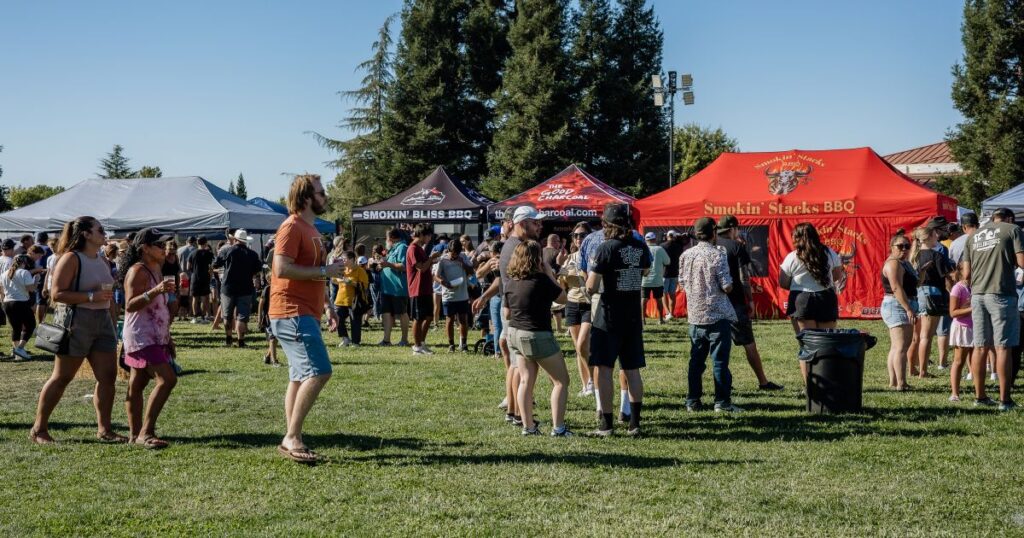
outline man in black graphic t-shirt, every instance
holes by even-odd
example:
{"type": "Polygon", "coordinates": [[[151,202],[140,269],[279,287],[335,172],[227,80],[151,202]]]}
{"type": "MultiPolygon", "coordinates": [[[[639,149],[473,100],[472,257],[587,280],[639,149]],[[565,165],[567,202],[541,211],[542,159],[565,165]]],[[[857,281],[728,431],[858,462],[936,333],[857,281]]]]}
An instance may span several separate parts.
{"type": "Polygon", "coordinates": [[[594,294],[603,287],[594,314],[592,324],[590,365],[597,383],[601,414],[599,427],[594,435],[609,436],[612,431],[612,385],[612,370],[617,358],[627,378],[631,412],[628,434],[639,435],[643,388],[639,368],[645,367],[641,296],[643,274],[650,268],[651,260],[646,245],[632,235],[628,206],[617,204],[607,206],[602,219],[605,239],[592,254],[588,266],[587,291],[594,294]]]}

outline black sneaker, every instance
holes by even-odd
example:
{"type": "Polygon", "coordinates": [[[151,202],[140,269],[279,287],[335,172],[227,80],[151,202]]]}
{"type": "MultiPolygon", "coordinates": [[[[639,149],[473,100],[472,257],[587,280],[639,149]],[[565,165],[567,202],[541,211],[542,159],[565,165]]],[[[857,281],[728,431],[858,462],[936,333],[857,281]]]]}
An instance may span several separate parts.
{"type": "Polygon", "coordinates": [[[454,353],[456,350],[456,348],[454,344],[450,344],[448,347],[448,352],[450,353],[454,353]]]}
{"type": "Polygon", "coordinates": [[[981,399],[975,399],[974,406],[979,407],[993,407],[998,405],[998,403],[988,397],[981,399]]]}
{"type": "Polygon", "coordinates": [[[233,337],[231,336],[226,336],[225,339],[225,343],[226,347],[232,347],[233,343],[233,337]]]}
{"type": "Polygon", "coordinates": [[[520,416],[516,416],[512,416],[511,424],[514,426],[518,427],[522,427],[523,425],[523,421],[521,417],[520,416]]]}
{"type": "Polygon", "coordinates": [[[246,345],[245,340],[239,339],[237,342],[237,347],[240,348],[246,348],[246,345]]]}
{"type": "Polygon", "coordinates": [[[505,413],[505,421],[509,423],[514,423],[516,419],[516,417],[512,414],[505,413]]]}
{"type": "Polygon", "coordinates": [[[271,356],[268,354],[267,353],[264,357],[264,361],[263,361],[265,365],[269,365],[272,363],[271,356]]]}
{"type": "Polygon", "coordinates": [[[686,402],[686,410],[689,412],[696,412],[703,411],[705,408],[703,404],[699,401],[694,402],[686,402]]]}
{"type": "Polygon", "coordinates": [[[631,415],[620,412],[619,417],[619,422],[623,424],[627,424],[629,423],[631,419],[631,415]]]}
{"type": "Polygon", "coordinates": [[[784,386],[783,386],[770,381],[764,384],[759,385],[759,390],[764,391],[779,391],[784,390],[784,386]]]}

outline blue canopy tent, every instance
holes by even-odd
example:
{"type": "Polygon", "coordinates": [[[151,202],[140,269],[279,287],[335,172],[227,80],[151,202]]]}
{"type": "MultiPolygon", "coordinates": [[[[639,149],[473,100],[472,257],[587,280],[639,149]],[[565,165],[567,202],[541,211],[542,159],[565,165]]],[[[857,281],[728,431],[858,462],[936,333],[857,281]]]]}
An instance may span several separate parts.
{"type": "MultiPolygon", "coordinates": [[[[287,208],[283,205],[279,203],[271,201],[261,197],[256,197],[248,200],[249,203],[268,210],[287,216],[289,213],[287,208]]],[[[332,234],[336,233],[336,227],[334,223],[323,219],[317,218],[315,224],[316,229],[323,234],[332,234]]]]}

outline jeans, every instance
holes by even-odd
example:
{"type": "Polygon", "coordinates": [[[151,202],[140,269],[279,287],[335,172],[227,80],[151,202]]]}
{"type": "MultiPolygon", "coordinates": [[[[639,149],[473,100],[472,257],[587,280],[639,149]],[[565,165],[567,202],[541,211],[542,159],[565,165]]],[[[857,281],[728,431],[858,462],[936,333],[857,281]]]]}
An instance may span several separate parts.
{"type": "Polygon", "coordinates": [[[336,306],[336,313],[338,317],[338,325],[337,329],[339,337],[344,338],[348,338],[347,322],[350,318],[352,323],[351,340],[352,344],[361,344],[361,330],[362,316],[356,315],[354,311],[348,306],[336,306]]]}
{"type": "Polygon", "coordinates": [[[497,352],[497,342],[500,337],[503,328],[501,314],[501,296],[495,296],[490,299],[489,304],[490,321],[493,335],[494,335],[496,354],[497,352]]]}
{"type": "Polygon", "coordinates": [[[716,404],[731,404],[731,389],[732,377],[729,368],[729,358],[731,347],[731,325],[729,320],[724,319],[708,325],[689,325],[689,332],[691,347],[691,354],[688,370],[688,393],[686,399],[687,403],[698,403],[703,395],[702,376],[706,368],[706,360],[710,352],[712,361],[714,384],[714,399],[716,404]]]}

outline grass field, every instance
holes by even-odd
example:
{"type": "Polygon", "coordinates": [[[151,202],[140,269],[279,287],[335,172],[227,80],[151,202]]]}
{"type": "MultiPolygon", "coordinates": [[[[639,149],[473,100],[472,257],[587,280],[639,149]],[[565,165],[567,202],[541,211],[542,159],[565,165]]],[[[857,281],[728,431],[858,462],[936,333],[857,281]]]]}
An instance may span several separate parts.
{"type": "MultiPolygon", "coordinates": [[[[95,443],[90,380],[75,380],[54,415],[51,430],[59,445],[36,448],[27,439],[38,391],[53,366],[47,360],[0,364],[0,484],[0,534],[8,536],[51,535],[586,535],[599,536],[759,535],[925,536],[1024,535],[1023,415],[947,403],[948,379],[917,380],[914,393],[898,394],[884,390],[887,342],[880,323],[843,323],[878,333],[880,342],[867,356],[864,413],[842,417],[808,416],[803,410],[793,336],[787,323],[757,323],[755,329],[770,377],[788,386],[782,393],[760,393],[741,352],[732,354],[736,402],[748,412],[732,416],[685,412],[685,324],[677,321],[648,331],[644,438],[522,438],[498,410],[504,372],[494,360],[477,355],[443,353],[422,358],[395,348],[336,349],[337,336],[327,335],[336,372],[307,421],[307,442],[330,461],[312,468],[285,461],[275,450],[283,429],[282,397],[288,369],[263,366],[261,349],[226,349],[208,326],[174,325],[184,375],[163,414],[158,432],[173,445],[161,452],[95,443]]],[[[575,396],[580,384],[574,372],[566,424],[581,433],[595,426],[592,400],[575,396]]],[[[547,380],[538,383],[538,417],[550,425],[547,380]]],[[[124,433],[124,382],[119,382],[114,424],[124,433]]],[[[363,342],[378,342],[380,331],[370,330],[363,342]]]]}

